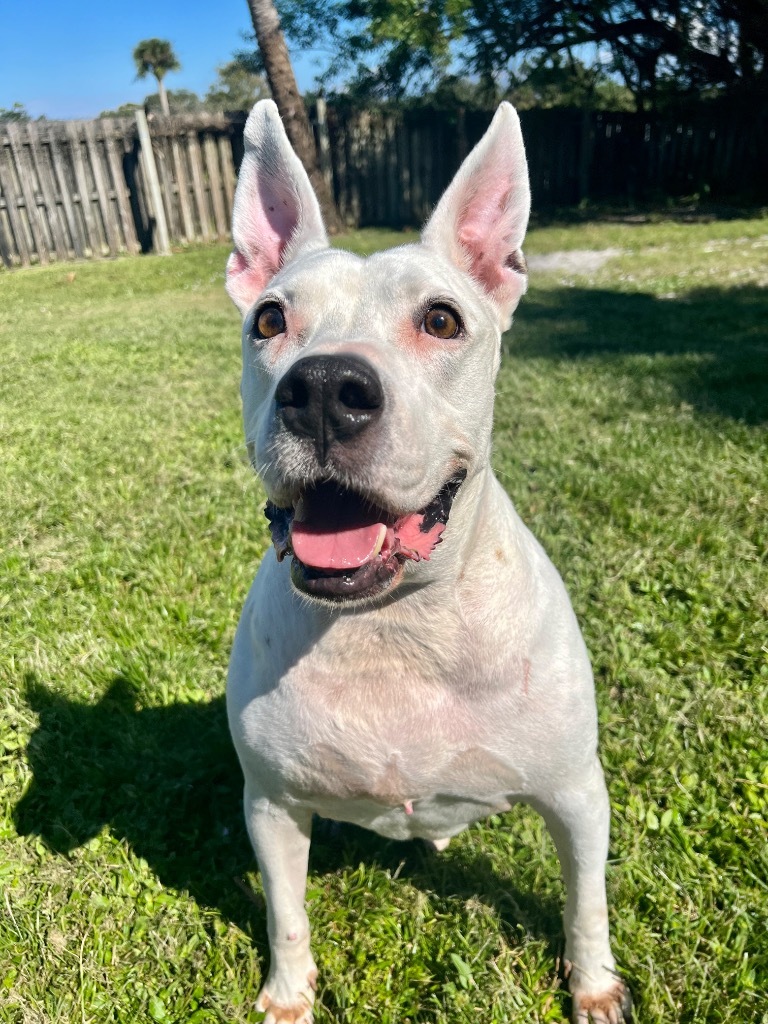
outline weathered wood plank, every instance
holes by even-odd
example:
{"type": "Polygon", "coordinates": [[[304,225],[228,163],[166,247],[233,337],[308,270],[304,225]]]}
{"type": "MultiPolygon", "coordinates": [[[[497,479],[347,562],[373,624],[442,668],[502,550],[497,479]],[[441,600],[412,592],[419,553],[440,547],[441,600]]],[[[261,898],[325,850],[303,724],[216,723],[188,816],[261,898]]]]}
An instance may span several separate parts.
{"type": "Polygon", "coordinates": [[[86,245],[86,255],[88,248],[93,257],[97,258],[102,256],[101,241],[93,213],[90,194],[80,140],[81,122],[71,121],[66,123],[66,129],[70,144],[70,149],[77,190],[77,194],[72,197],[75,203],[79,204],[81,222],[84,226],[84,238],[86,245]]]}
{"type": "Polygon", "coordinates": [[[176,192],[171,154],[168,137],[154,135],[153,140],[153,150],[161,188],[169,235],[170,240],[181,241],[182,237],[181,220],[177,209],[176,192]]]}
{"type": "Polygon", "coordinates": [[[408,137],[405,124],[400,120],[397,127],[396,145],[397,149],[397,161],[400,191],[399,218],[399,226],[413,225],[413,216],[411,202],[411,190],[409,156],[407,146],[408,137]]]}
{"type": "Polygon", "coordinates": [[[348,148],[348,137],[345,124],[337,120],[336,125],[335,144],[332,148],[332,160],[335,154],[335,174],[337,203],[343,222],[348,225],[353,224],[350,203],[349,177],[347,156],[348,148]]]}
{"type": "Polygon", "coordinates": [[[235,181],[235,172],[231,145],[229,135],[218,135],[218,147],[226,207],[226,214],[227,224],[231,224],[234,203],[235,181]]]}
{"type": "Polygon", "coordinates": [[[318,155],[319,167],[329,190],[333,195],[333,183],[330,142],[327,118],[327,105],[324,97],[318,96],[316,100],[316,118],[318,155]]]}
{"type": "Polygon", "coordinates": [[[31,161],[25,144],[20,125],[12,123],[7,126],[7,131],[24,200],[26,214],[33,242],[39,262],[45,266],[49,261],[48,243],[42,216],[37,200],[37,195],[31,161]]]}
{"type": "Polygon", "coordinates": [[[425,221],[426,205],[421,170],[421,164],[419,152],[423,139],[422,133],[414,126],[409,126],[409,176],[411,184],[411,205],[415,219],[418,223],[425,221]]]}
{"type": "Polygon", "coordinates": [[[24,223],[19,210],[19,197],[11,168],[12,154],[9,141],[4,144],[0,138],[0,191],[5,198],[7,215],[20,263],[24,266],[29,266],[31,262],[31,255],[24,223]]]}
{"type": "Polygon", "coordinates": [[[0,212],[0,258],[5,266],[10,270],[14,264],[13,251],[6,235],[6,229],[4,225],[2,212],[0,212]]]}
{"type": "Polygon", "coordinates": [[[210,133],[206,133],[204,141],[204,153],[213,208],[216,231],[219,239],[224,241],[228,236],[228,223],[224,201],[222,179],[219,171],[218,150],[214,139],[210,133]]]}
{"type": "Polygon", "coordinates": [[[86,151],[90,164],[98,199],[98,206],[109,250],[112,255],[117,255],[121,249],[120,240],[103,170],[101,155],[97,141],[94,122],[90,121],[85,124],[86,151]]]}
{"type": "Polygon", "coordinates": [[[122,154],[118,153],[115,138],[115,128],[112,119],[105,118],[99,121],[99,127],[103,136],[109,171],[112,181],[112,188],[115,195],[122,236],[127,251],[132,254],[138,253],[139,249],[134,220],[131,210],[122,161],[122,154]]]}
{"type": "Polygon", "coordinates": [[[188,243],[195,240],[195,230],[194,219],[189,190],[189,179],[187,174],[185,154],[182,144],[186,137],[186,132],[181,138],[181,144],[178,137],[172,137],[172,154],[175,178],[177,185],[177,193],[183,226],[183,236],[188,243]]]}
{"type": "Polygon", "coordinates": [[[389,117],[385,123],[386,133],[385,151],[386,161],[387,191],[387,222],[391,225],[397,225],[401,218],[400,205],[400,200],[402,193],[398,172],[398,158],[396,138],[397,122],[395,117],[389,117]]]}
{"type": "Polygon", "coordinates": [[[200,226],[200,234],[203,240],[209,241],[213,239],[213,233],[211,229],[203,171],[201,152],[196,131],[189,131],[187,135],[187,145],[192,175],[193,193],[200,226]]]}
{"type": "Polygon", "coordinates": [[[152,241],[154,250],[165,255],[170,254],[170,243],[160,187],[146,115],[143,109],[139,108],[135,111],[135,116],[139,135],[140,151],[140,157],[150,195],[150,202],[155,222],[155,230],[152,241]]]}
{"type": "Polygon", "coordinates": [[[51,154],[51,164],[54,181],[61,199],[69,235],[69,240],[76,258],[81,259],[85,257],[87,243],[84,237],[79,216],[73,201],[74,172],[72,163],[55,132],[49,133],[49,143],[51,154]]]}
{"type": "MultiPolygon", "coordinates": [[[[18,260],[19,256],[13,243],[13,237],[8,214],[8,204],[2,188],[2,183],[0,179],[0,257],[7,268],[12,268],[18,260]]],[[[3,160],[3,141],[0,137],[0,166],[3,160]]]]}
{"type": "Polygon", "coordinates": [[[46,210],[48,226],[51,233],[56,260],[67,260],[70,256],[70,249],[60,214],[59,205],[50,159],[50,147],[45,145],[42,134],[33,122],[26,126],[30,152],[40,186],[46,210]]]}
{"type": "Polygon", "coordinates": [[[358,226],[364,223],[365,200],[367,191],[363,185],[363,168],[362,164],[364,148],[364,138],[365,114],[350,120],[350,162],[351,166],[350,183],[350,205],[352,210],[354,223],[358,226]]]}

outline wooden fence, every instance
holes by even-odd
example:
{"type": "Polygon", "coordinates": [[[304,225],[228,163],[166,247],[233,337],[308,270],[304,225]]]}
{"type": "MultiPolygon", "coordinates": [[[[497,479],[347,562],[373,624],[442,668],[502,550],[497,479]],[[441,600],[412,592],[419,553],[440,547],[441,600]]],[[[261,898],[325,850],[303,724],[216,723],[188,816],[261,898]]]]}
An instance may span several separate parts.
{"type": "Polygon", "coordinates": [[[92,121],[40,122],[7,125],[0,135],[0,258],[7,267],[71,259],[94,258],[154,250],[167,250],[170,243],[179,244],[228,238],[235,183],[233,137],[242,138],[243,117],[215,114],[153,119],[148,127],[142,111],[136,117],[92,121]]]}
{"type": "MultiPolygon", "coordinates": [[[[146,119],[142,111],[134,118],[0,125],[0,258],[6,267],[150,251],[170,251],[170,246],[228,239],[237,166],[242,158],[244,114],[201,114],[146,119]]],[[[522,113],[536,209],[569,205],[585,200],[633,202],[706,192],[712,199],[742,198],[768,203],[768,111],[681,122],[661,122],[641,115],[552,110],[522,113]]],[[[492,113],[424,110],[362,111],[320,105],[314,121],[321,161],[345,222],[351,225],[417,226],[424,221],[461,161],[487,127],[492,113]]]]}
{"type": "MultiPolygon", "coordinates": [[[[748,111],[741,116],[709,115],[687,121],[667,121],[631,113],[610,113],[569,110],[530,110],[521,113],[535,209],[572,206],[584,200],[640,203],[695,196],[742,202],[768,202],[768,111],[748,111]]],[[[420,225],[445,189],[461,160],[487,129],[492,113],[408,111],[395,114],[330,111],[328,117],[335,195],[344,220],[355,225],[420,225]]]]}

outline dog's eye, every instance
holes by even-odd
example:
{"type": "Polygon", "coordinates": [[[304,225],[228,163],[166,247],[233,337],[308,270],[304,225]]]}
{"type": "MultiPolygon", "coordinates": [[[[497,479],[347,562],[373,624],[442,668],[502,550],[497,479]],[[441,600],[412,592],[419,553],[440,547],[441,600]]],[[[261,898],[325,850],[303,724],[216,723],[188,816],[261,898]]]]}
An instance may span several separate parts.
{"type": "Polygon", "coordinates": [[[422,325],[425,332],[435,337],[445,340],[455,338],[460,332],[460,323],[458,315],[448,307],[443,305],[435,305],[427,311],[422,325]]]}
{"type": "Polygon", "coordinates": [[[284,332],[286,328],[285,319],[281,307],[276,303],[269,303],[260,310],[255,318],[253,331],[256,338],[263,339],[268,339],[276,336],[284,332]]]}

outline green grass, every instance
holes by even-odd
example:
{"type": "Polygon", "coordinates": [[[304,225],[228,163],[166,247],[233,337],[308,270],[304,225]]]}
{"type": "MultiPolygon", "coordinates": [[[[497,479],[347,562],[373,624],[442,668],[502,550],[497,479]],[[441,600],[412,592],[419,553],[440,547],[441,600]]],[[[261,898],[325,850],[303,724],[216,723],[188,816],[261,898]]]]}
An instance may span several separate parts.
{"type": "MultiPolygon", "coordinates": [[[[240,1022],[260,1019],[252,1008],[266,954],[264,905],[241,817],[239,772],[227,737],[222,698],[228,651],[239,609],[267,540],[259,490],[246,466],[240,428],[238,318],[222,292],[224,249],[14,272],[0,282],[2,489],[0,493],[0,779],[0,1022],[240,1022]]],[[[768,892],[768,669],[765,621],[768,612],[766,422],[768,418],[768,221],[749,220],[690,225],[582,225],[533,231],[528,252],[613,246],[625,252],[590,277],[552,273],[535,277],[508,339],[498,386],[495,467],[567,581],[592,654],[598,685],[603,755],[614,811],[608,877],[615,951],[634,990],[641,1022],[766,1022],[768,892]]],[[[520,808],[466,832],[440,857],[349,828],[318,828],[311,858],[309,900],[322,983],[317,1024],[560,1021],[570,1007],[555,965],[562,952],[562,887],[552,845],[534,812],[520,808]]],[[[349,242],[363,252],[409,236],[359,231],[349,242]]]]}

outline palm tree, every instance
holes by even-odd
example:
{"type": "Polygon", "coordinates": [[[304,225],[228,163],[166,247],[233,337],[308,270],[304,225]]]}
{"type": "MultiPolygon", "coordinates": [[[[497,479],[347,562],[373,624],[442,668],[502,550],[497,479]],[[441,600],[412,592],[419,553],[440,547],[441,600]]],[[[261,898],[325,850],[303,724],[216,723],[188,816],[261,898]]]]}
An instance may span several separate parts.
{"type": "Polygon", "coordinates": [[[151,38],[138,43],[133,52],[133,58],[136,65],[138,78],[143,78],[151,73],[157,79],[161,108],[164,114],[169,116],[170,110],[167,94],[163,83],[163,79],[167,71],[179,71],[181,66],[173,51],[171,43],[165,40],[151,38]]]}
{"type": "Polygon", "coordinates": [[[280,113],[288,138],[303,164],[312,183],[320,203],[327,229],[333,234],[341,229],[341,222],[329,188],[320,170],[312,129],[303,100],[299,92],[277,10],[272,0],[247,0],[258,44],[271,93],[280,113]]]}

